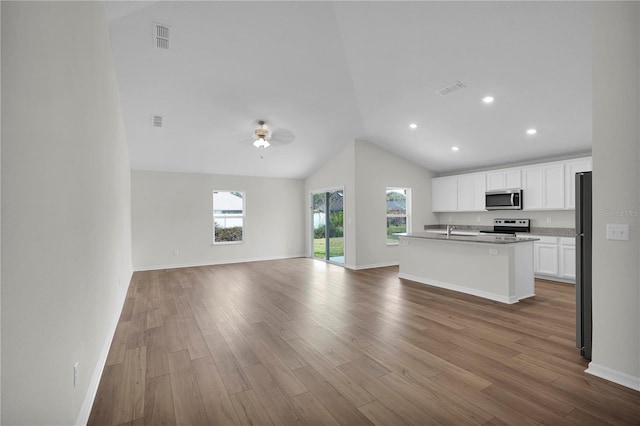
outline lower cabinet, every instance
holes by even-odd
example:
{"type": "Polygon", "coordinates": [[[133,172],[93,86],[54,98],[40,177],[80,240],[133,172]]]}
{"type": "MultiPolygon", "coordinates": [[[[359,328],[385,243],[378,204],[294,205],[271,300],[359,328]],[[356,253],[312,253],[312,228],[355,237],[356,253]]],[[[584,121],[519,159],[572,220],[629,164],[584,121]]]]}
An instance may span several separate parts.
{"type": "Polygon", "coordinates": [[[558,237],[536,237],[541,239],[534,242],[534,270],[535,274],[540,274],[544,275],[557,276],[559,275],[559,256],[558,237]]]}
{"type": "Polygon", "coordinates": [[[575,239],[570,237],[541,236],[529,235],[529,237],[538,238],[539,240],[534,242],[534,272],[536,277],[547,279],[573,283],[575,282],[576,259],[575,256],[575,239]]]}
{"type": "Polygon", "coordinates": [[[559,255],[560,262],[559,277],[575,281],[576,277],[576,242],[575,238],[568,238],[562,237],[560,240],[560,257],[559,255]]]}

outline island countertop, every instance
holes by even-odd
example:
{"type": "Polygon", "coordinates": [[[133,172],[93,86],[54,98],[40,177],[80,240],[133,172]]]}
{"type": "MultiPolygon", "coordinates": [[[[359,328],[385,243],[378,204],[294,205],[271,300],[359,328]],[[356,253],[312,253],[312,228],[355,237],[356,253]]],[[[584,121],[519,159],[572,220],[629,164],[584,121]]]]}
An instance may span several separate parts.
{"type": "Polygon", "coordinates": [[[417,238],[433,240],[447,241],[468,242],[474,243],[497,244],[507,244],[531,242],[538,240],[538,238],[502,236],[495,236],[488,234],[484,234],[462,233],[454,231],[449,237],[445,233],[441,233],[430,231],[423,231],[425,232],[403,233],[394,234],[400,237],[417,238]]]}

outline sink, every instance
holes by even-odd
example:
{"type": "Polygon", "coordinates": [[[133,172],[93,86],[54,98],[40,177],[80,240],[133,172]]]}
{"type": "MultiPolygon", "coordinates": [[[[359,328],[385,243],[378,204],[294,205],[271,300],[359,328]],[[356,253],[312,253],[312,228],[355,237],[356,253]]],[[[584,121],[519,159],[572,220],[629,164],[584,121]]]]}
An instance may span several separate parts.
{"type": "MultiPolygon", "coordinates": [[[[480,232],[476,231],[464,231],[454,230],[449,234],[451,235],[466,236],[478,236],[480,232]]],[[[446,230],[443,230],[440,229],[436,230],[427,230],[426,232],[438,234],[442,235],[446,235],[446,230]]]]}

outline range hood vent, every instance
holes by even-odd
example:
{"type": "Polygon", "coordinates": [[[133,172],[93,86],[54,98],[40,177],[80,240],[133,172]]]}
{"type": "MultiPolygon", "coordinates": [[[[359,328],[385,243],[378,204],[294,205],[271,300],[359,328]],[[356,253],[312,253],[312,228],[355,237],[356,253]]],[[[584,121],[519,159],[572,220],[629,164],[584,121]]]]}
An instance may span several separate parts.
{"type": "Polygon", "coordinates": [[[441,96],[445,96],[450,94],[467,86],[463,83],[459,81],[458,80],[455,84],[442,88],[435,92],[441,96]]]}
{"type": "Polygon", "coordinates": [[[169,50],[169,45],[170,27],[162,24],[154,23],[153,26],[153,34],[155,46],[156,48],[165,50],[169,50]]]}
{"type": "Polygon", "coordinates": [[[152,127],[158,128],[162,128],[163,126],[163,117],[158,115],[152,115],[151,120],[152,127]]]}

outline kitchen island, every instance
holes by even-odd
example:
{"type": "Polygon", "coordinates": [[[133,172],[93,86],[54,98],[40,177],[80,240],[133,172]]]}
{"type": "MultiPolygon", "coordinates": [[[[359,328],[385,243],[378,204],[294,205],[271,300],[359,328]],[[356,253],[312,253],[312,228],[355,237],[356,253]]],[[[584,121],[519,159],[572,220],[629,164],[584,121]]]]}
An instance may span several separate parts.
{"type": "Polygon", "coordinates": [[[457,291],[509,304],[515,303],[522,299],[535,295],[534,285],[533,244],[535,238],[480,235],[435,233],[431,232],[399,234],[400,263],[399,277],[425,284],[457,291]]]}

